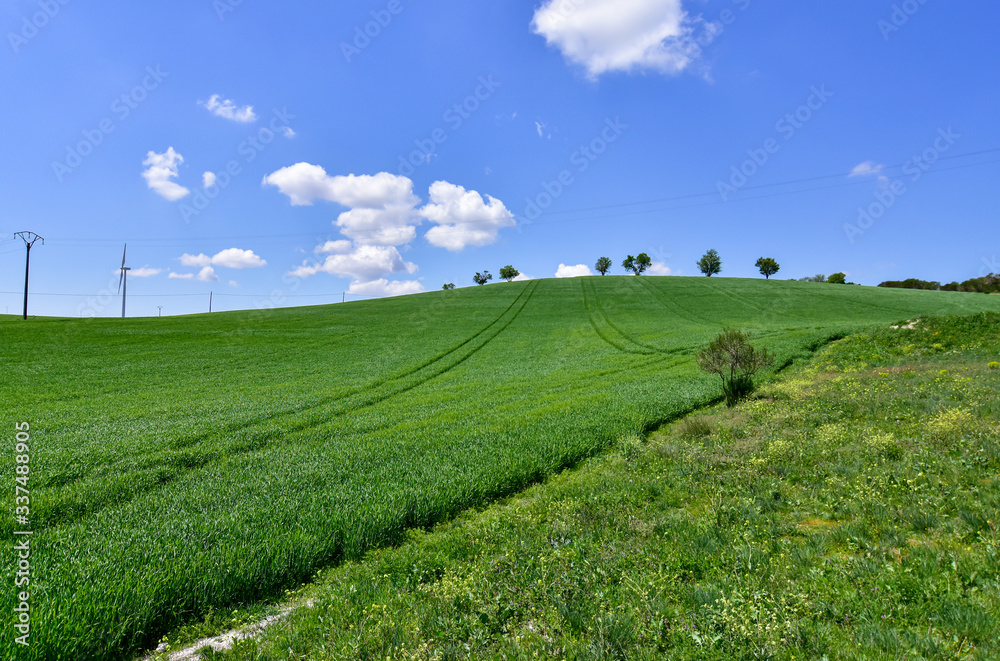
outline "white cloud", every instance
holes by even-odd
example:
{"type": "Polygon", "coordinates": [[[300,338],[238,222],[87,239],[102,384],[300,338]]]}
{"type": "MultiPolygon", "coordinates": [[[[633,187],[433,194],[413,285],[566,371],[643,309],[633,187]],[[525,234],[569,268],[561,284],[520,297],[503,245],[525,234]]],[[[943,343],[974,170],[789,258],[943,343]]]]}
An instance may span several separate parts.
{"type": "Polygon", "coordinates": [[[204,254],[194,255],[184,254],[179,258],[182,265],[186,266],[203,267],[212,265],[235,269],[256,268],[266,266],[267,262],[250,250],[244,250],[236,248],[231,248],[222,251],[211,257],[204,254]]]}
{"type": "Polygon", "coordinates": [[[424,288],[420,282],[416,281],[389,281],[383,278],[382,279],[366,282],[352,282],[347,292],[349,294],[374,297],[383,297],[404,295],[423,292],[424,288]]]}
{"type": "Polygon", "coordinates": [[[228,284],[230,284],[228,285],[235,288],[239,286],[238,285],[237,281],[233,280],[230,280],[228,284]]]}
{"type": "Polygon", "coordinates": [[[194,278],[194,274],[188,273],[180,273],[172,272],[168,274],[168,279],[183,279],[188,280],[194,278]]]}
{"type": "Polygon", "coordinates": [[[880,164],[876,164],[872,161],[867,161],[856,166],[849,175],[851,177],[871,175],[878,174],[883,170],[884,166],[880,164]]]}
{"type": "MultiPolygon", "coordinates": [[[[146,266],[129,270],[129,276],[134,277],[141,277],[139,278],[152,277],[158,275],[164,271],[164,269],[158,268],[153,268],[146,266]]],[[[118,273],[117,269],[115,273],[118,273]]]]}
{"type": "Polygon", "coordinates": [[[438,225],[426,233],[427,240],[433,245],[457,252],[470,245],[481,246],[494,243],[501,228],[516,226],[513,215],[500,200],[487,195],[487,204],[479,193],[444,181],[438,181],[430,186],[430,203],[420,210],[420,215],[438,225]]]}
{"type": "Polygon", "coordinates": [[[591,270],[586,264],[581,264],[570,266],[561,263],[558,268],[555,274],[555,278],[568,278],[586,276],[594,275],[591,270]]]}
{"type": "Polygon", "coordinates": [[[203,188],[209,188],[215,185],[216,181],[216,177],[215,173],[211,172],[205,172],[203,175],[203,188]]]}
{"type": "Polygon", "coordinates": [[[296,136],[296,132],[291,128],[287,126],[283,126],[280,130],[281,133],[285,138],[290,139],[294,138],[296,136]]]}
{"type": "Polygon", "coordinates": [[[307,277],[322,272],[341,277],[348,277],[359,282],[367,282],[375,280],[387,274],[398,273],[413,273],[417,271],[417,266],[404,260],[398,250],[392,246],[378,246],[360,245],[352,253],[328,255],[323,263],[310,264],[305,263],[288,274],[294,277],[307,277]]]}
{"type": "Polygon", "coordinates": [[[141,173],[146,180],[149,188],[166,199],[172,201],[178,200],[189,194],[190,190],[170,180],[179,176],[178,165],[184,161],[183,157],[170,146],[165,153],[159,154],[150,150],[142,164],[149,167],[141,173]]]}
{"type": "Polygon", "coordinates": [[[220,279],[215,273],[214,269],[210,266],[205,266],[197,275],[197,280],[204,282],[216,282],[220,279]]]}
{"type": "Polygon", "coordinates": [[[293,206],[310,206],[317,198],[338,203],[348,207],[376,208],[390,204],[396,205],[409,204],[414,207],[418,201],[412,193],[412,181],[405,177],[384,172],[374,175],[329,176],[321,166],[302,162],[283,168],[265,177],[263,184],[277,186],[278,190],[289,197],[293,206]]]}
{"type": "Polygon", "coordinates": [[[352,248],[352,243],[348,240],[328,240],[325,244],[314,247],[314,252],[318,254],[342,254],[350,252],[352,248]]]}
{"type": "Polygon", "coordinates": [[[674,275],[673,271],[665,262],[653,261],[647,271],[645,271],[651,275],[662,276],[674,275]]]}
{"type": "Polygon", "coordinates": [[[594,78],[611,71],[652,70],[665,73],[677,73],[689,67],[700,55],[700,48],[691,35],[696,21],[689,20],[680,0],[547,0],[535,12],[532,24],[533,31],[544,37],[549,45],[558,48],[567,60],[585,67],[589,76],[594,78]]]}
{"type": "Polygon", "coordinates": [[[257,118],[253,110],[252,106],[237,107],[233,101],[228,99],[222,99],[221,95],[215,94],[206,102],[199,101],[199,105],[205,108],[215,115],[225,119],[241,123],[249,123],[255,121],[257,118]]]}
{"type": "Polygon", "coordinates": [[[521,273],[511,281],[517,282],[518,281],[528,281],[533,280],[533,278],[527,274],[521,273]]]}
{"type": "Polygon", "coordinates": [[[383,172],[375,175],[329,176],[321,166],[304,163],[298,163],[275,172],[265,177],[262,184],[276,186],[280,192],[289,197],[293,206],[308,206],[318,199],[337,203],[351,209],[339,215],[336,224],[344,235],[360,244],[398,246],[411,242],[416,236],[415,226],[420,224],[421,218],[414,212],[419,200],[412,192],[413,182],[406,177],[383,172]]]}
{"type": "Polygon", "coordinates": [[[255,268],[266,266],[267,262],[254,253],[253,250],[243,250],[236,248],[232,248],[221,251],[212,258],[212,264],[219,266],[236,269],[255,268]]]}

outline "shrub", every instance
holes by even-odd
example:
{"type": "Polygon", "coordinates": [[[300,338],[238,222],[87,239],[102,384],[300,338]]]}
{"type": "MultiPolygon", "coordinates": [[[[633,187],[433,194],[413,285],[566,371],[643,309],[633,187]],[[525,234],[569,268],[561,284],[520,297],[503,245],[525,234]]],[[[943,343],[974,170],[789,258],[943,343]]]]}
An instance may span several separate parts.
{"type": "Polygon", "coordinates": [[[484,285],[488,282],[493,278],[492,274],[488,271],[481,272],[483,273],[477,272],[473,278],[474,282],[478,285],[484,285]]]}
{"type": "Polygon", "coordinates": [[[636,276],[640,275],[651,266],[652,262],[651,258],[644,252],[636,256],[628,255],[626,259],[623,261],[622,265],[625,270],[633,272],[636,276]]]}
{"type": "Polygon", "coordinates": [[[835,284],[846,284],[846,274],[842,272],[838,272],[831,275],[827,280],[828,283],[835,284]]]}
{"type": "Polygon", "coordinates": [[[768,280],[773,275],[775,275],[780,269],[780,265],[772,258],[760,257],[755,264],[755,265],[759,270],[761,274],[765,276],[768,280]]]}
{"type": "Polygon", "coordinates": [[[500,278],[509,282],[513,280],[519,276],[520,272],[510,264],[501,268],[499,274],[500,274],[500,278]]]}
{"type": "Polygon", "coordinates": [[[753,377],[760,369],[773,365],[773,356],[765,349],[758,350],[750,344],[748,334],[742,331],[731,329],[726,329],[710,343],[708,347],[698,354],[698,363],[704,371],[718,375],[722,381],[722,387],[727,405],[731,407],[751,394],[754,388],[753,377]]]}
{"type": "Polygon", "coordinates": [[[1000,368],[1000,362],[996,361],[992,361],[987,364],[988,368],[992,369],[996,369],[1000,368]]]}
{"type": "Polygon", "coordinates": [[[612,260],[605,256],[601,256],[597,261],[595,265],[595,269],[603,276],[609,271],[612,266],[612,260]]]}

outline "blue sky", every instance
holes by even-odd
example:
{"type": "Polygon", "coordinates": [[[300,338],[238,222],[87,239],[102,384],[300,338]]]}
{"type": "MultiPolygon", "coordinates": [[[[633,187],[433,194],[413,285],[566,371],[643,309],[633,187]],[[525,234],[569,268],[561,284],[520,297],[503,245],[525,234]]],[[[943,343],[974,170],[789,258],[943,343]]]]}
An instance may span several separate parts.
{"type": "Polygon", "coordinates": [[[723,255],[723,276],[759,277],[753,264],[760,255],[778,259],[783,279],[844,270],[863,285],[908,277],[950,281],[999,270],[997,176],[1000,171],[1000,41],[1000,6],[993,2],[850,0],[834,3],[746,0],[566,0],[496,3],[391,1],[270,3],[230,0],[147,3],[7,0],[1,3],[0,102],[0,291],[0,312],[20,313],[25,249],[12,233],[31,229],[47,239],[31,251],[31,313],[68,316],[120,314],[116,270],[128,241],[129,316],[205,312],[211,290],[215,310],[326,303],[351,298],[438,289],[446,282],[471,287],[473,272],[512,264],[530,278],[579,275],[605,254],[618,266],[627,253],[649,252],[656,274],[697,275],[695,262],[708,247],[723,255]]]}

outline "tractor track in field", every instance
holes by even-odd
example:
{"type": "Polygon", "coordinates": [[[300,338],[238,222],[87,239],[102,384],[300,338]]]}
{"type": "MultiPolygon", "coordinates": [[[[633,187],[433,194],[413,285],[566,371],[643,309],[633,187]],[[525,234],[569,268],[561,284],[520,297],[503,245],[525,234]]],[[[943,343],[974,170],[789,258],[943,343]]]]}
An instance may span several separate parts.
{"type": "Polygon", "coordinates": [[[688,347],[679,347],[672,349],[662,349],[638,340],[627,333],[611,320],[600,304],[598,295],[592,281],[590,284],[590,296],[585,282],[587,278],[581,278],[581,287],[584,298],[584,305],[591,325],[596,334],[606,343],[621,352],[636,355],[659,355],[668,356],[686,352],[688,347]],[[624,339],[625,346],[601,329],[596,319],[602,320],[615,334],[624,339]]]}
{"type": "Polygon", "coordinates": [[[109,507],[116,507],[130,502],[140,492],[147,494],[169,484],[222,458],[230,458],[263,449],[279,438],[320,426],[344,415],[370,407],[418,387],[448,372],[467,360],[493,340],[516,320],[537,288],[539,280],[527,284],[507,308],[491,322],[462,342],[413,368],[349,392],[328,397],[301,408],[246,420],[239,424],[230,424],[212,432],[177,442],[184,448],[215,438],[238,432],[263,431],[257,438],[243,439],[211,453],[195,458],[181,452],[174,452],[144,466],[143,470],[152,473],[159,469],[169,473],[149,484],[145,484],[127,494],[121,494],[100,506],[93,506],[89,503],[104,502],[109,499],[93,498],[84,503],[76,502],[60,503],[36,514],[36,524],[40,529],[54,524],[49,519],[59,520],[70,514],[76,519],[95,514],[109,507]],[[484,340],[439,369],[428,370],[482,337],[502,322],[500,326],[484,340]],[[281,421],[309,414],[309,417],[297,424],[283,426],[281,421]],[[339,404],[334,411],[319,411],[322,407],[339,404]],[[265,423],[272,423],[276,426],[268,431],[260,429],[265,423]],[[417,377],[407,384],[407,377],[417,377]],[[379,388],[387,392],[372,393],[379,388]],[[427,369],[427,374],[418,374],[427,369]]]}
{"type": "Polygon", "coordinates": [[[677,304],[665,299],[659,291],[652,285],[643,280],[641,276],[637,276],[636,279],[641,286],[647,290],[660,305],[677,316],[695,325],[706,325],[707,320],[703,317],[692,316],[688,311],[682,308],[677,304]]]}

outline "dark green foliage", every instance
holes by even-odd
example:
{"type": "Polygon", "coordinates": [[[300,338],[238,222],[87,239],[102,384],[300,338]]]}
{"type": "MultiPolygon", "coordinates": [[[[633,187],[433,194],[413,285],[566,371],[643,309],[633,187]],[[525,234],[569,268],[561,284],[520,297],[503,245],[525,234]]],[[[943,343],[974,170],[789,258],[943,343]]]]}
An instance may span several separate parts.
{"type": "Polygon", "coordinates": [[[512,281],[520,275],[520,272],[511,265],[508,265],[501,268],[499,274],[500,274],[500,278],[508,282],[512,281]]]}
{"type": "Polygon", "coordinates": [[[445,290],[451,290],[455,289],[455,284],[453,283],[447,283],[443,285],[442,289],[445,290]]]}
{"type": "Polygon", "coordinates": [[[925,281],[913,278],[900,281],[886,281],[879,284],[878,287],[891,288],[911,289],[924,290],[930,290],[934,291],[942,289],[940,282],[934,281],[925,281]]]}
{"type": "Polygon", "coordinates": [[[780,270],[780,265],[772,258],[760,257],[754,265],[760,270],[758,271],[768,279],[780,270]]]}
{"type": "Polygon", "coordinates": [[[822,274],[816,274],[818,275],[808,277],[800,278],[799,281],[804,282],[817,282],[822,283],[828,281],[826,276],[822,274]]]}
{"type": "Polygon", "coordinates": [[[720,256],[716,250],[710,248],[697,263],[698,268],[705,276],[709,277],[722,272],[722,264],[720,256]]]}
{"type": "Polygon", "coordinates": [[[477,272],[473,278],[474,282],[478,285],[484,285],[488,282],[493,278],[492,274],[488,271],[481,272],[483,273],[477,272]]]}
{"type": "Polygon", "coordinates": [[[827,282],[833,284],[846,284],[846,274],[842,272],[832,274],[828,279],[827,282]]]}
{"type": "Polygon", "coordinates": [[[645,253],[639,253],[639,255],[635,257],[629,254],[622,264],[624,269],[633,273],[637,276],[641,275],[646,270],[651,266],[652,262],[650,257],[645,253]]]}
{"type": "Polygon", "coordinates": [[[752,393],[754,388],[753,377],[760,370],[773,364],[774,360],[773,355],[766,349],[757,349],[750,344],[748,334],[739,330],[727,329],[715,338],[698,356],[699,366],[705,371],[719,376],[722,381],[722,389],[728,406],[734,406],[752,393]]]}
{"type": "Polygon", "coordinates": [[[949,291],[963,292],[986,293],[991,294],[1000,293],[1000,276],[991,273],[984,277],[967,280],[961,283],[955,282],[950,283],[941,287],[942,290],[949,291]]]}
{"type": "Polygon", "coordinates": [[[612,260],[608,257],[602,255],[597,261],[595,265],[595,270],[599,272],[603,277],[611,269],[612,265],[612,260]]]}

